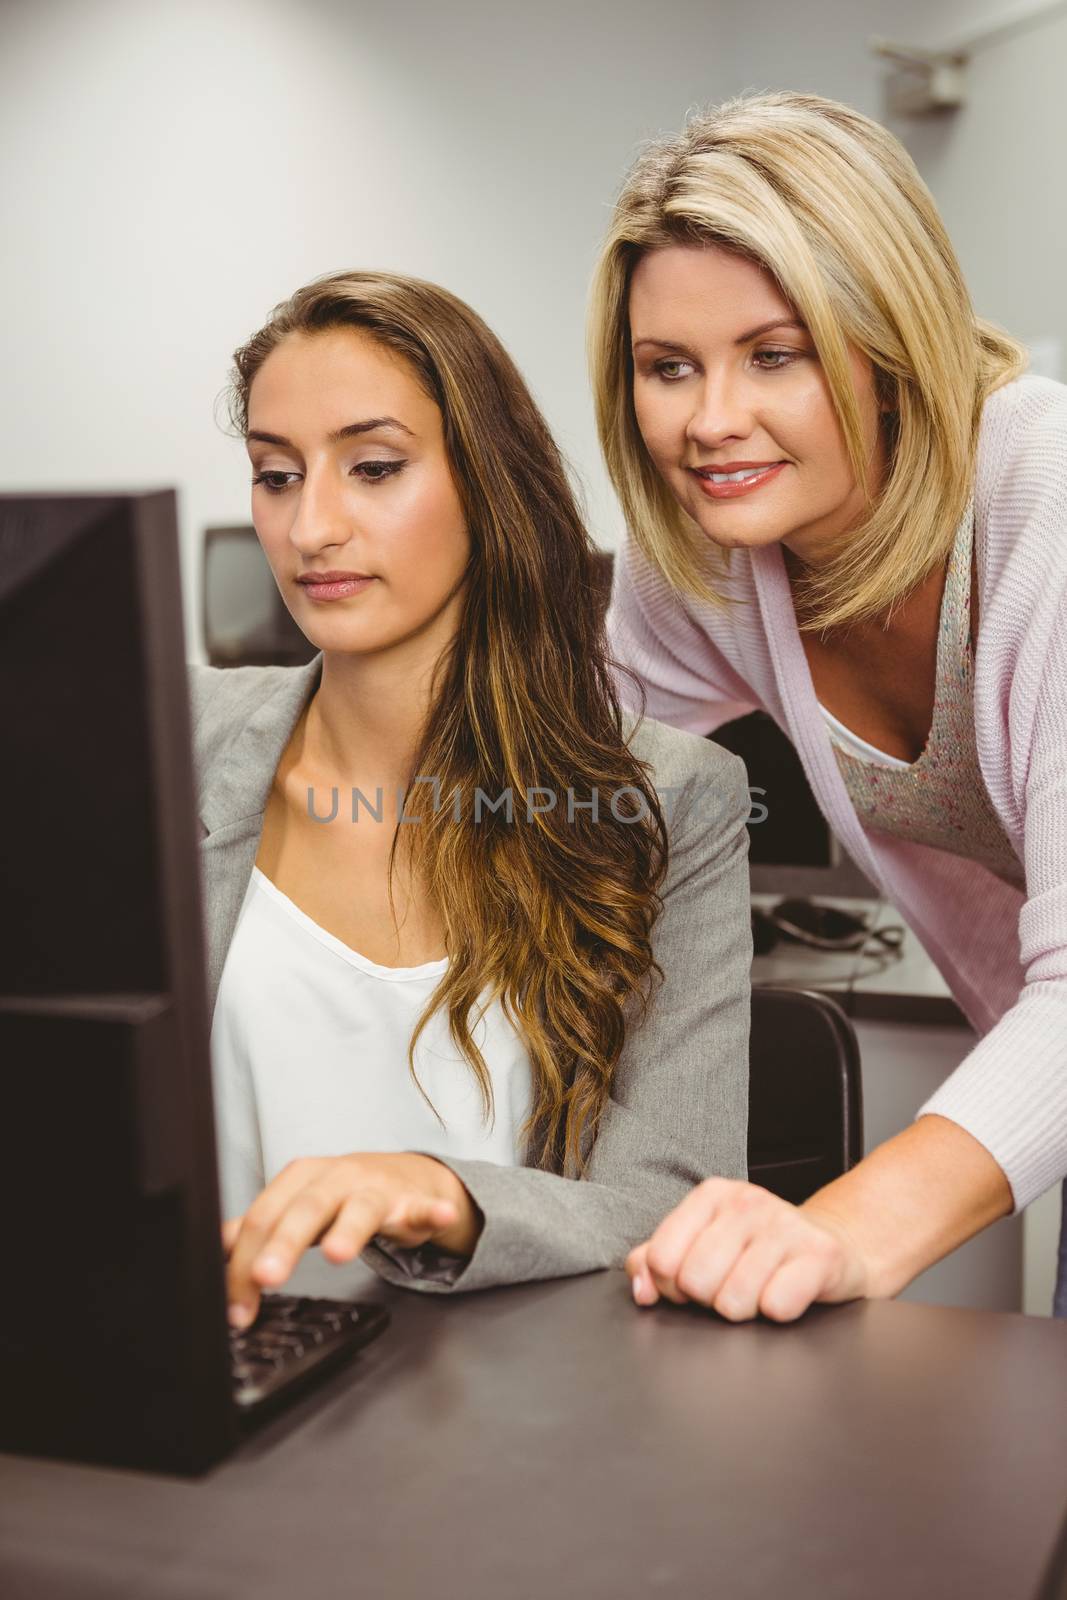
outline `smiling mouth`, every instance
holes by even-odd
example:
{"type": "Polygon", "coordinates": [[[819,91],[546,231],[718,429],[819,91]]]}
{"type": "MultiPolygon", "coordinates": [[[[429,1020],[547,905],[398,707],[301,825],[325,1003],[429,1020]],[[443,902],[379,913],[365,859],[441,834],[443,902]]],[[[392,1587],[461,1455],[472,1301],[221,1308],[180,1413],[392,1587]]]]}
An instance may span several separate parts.
{"type": "Polygon", "coordinates": [[[704,495],[715,500],[737,499],[752,493],[765,484],[773,480],[788,463],[783,460],[773,462],[749,464],[734,466],[732,470],[720,470],[712,468],[687,468],[696,479],[704,495]]]}
{"type": "Polygon", "coordinates": [[[748,466],[731,471],[727,471],[710,468],[697,468],[691,469],[700,477],[715,483],[729,483],[749,481],[779,466],[784,465],[785,461],[774,461],[748,466]]]}

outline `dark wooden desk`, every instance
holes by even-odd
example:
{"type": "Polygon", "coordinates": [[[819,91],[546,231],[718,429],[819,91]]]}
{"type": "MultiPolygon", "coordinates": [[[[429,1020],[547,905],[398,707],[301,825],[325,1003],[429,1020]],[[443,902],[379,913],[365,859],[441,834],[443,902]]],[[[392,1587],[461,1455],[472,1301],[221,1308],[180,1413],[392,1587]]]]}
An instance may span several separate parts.
{"type": "Polygon", "coordinates": [[[209,1477],[192,1482],[0,1457],[0,1591],[6,1600],[336,1600],[601,1600],[645,1600],[652,1595],[805,1600],[1051,1600],[1054,1547],[1067,1536],[1067,1326],[1041,1319],[889,1302],[817,1309],[795,1326],[729,1325],[694,1309],[635,1312],[621,1272],[449,1300],[375,1288],[393,1307],[393,1328],[331,1385],[273,1424],[209,1477]]]}

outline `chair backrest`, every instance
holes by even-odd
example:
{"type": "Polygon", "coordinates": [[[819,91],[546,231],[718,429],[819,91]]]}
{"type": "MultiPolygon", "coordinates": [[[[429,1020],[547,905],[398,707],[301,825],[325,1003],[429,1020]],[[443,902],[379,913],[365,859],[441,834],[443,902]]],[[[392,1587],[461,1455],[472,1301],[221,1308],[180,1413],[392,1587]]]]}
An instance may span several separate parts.
{"type": "Polygon", "coordinates": [[[863,1154],[862,1093],[859,1050],[855,1031],[841,1007],[829,996],[815,992],[766,986],[752,989],[748,1155],[750,1180],[797,1204],[856,1164],[863,1154]]]}

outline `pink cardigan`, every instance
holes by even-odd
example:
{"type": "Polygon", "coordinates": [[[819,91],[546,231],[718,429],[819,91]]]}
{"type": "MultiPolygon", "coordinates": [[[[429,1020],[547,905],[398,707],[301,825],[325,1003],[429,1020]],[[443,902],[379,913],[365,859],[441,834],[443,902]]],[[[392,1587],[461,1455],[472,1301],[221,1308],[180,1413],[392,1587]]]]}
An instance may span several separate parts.
{"type": "MultiPolygon", "coordinates": [[[[991,395],[983,410],[975,485],[975,535],[979,590],[979,632],[975,661],[976,741],[981,770],[993,806],[1026,867],[1025,895],[977,863],[862,827],[848,797],[817,702],[796,622],[780,547],[733,552],[726,588],[740,603],[726,609],[681,598],[628,542],[618,557],[608,628],[613,655],[642,678],[648,716],[700,734],[752,709],[767,710],[795,744],[814,795],[848,853],[889,898],[926,948],[981,1039],[917,1114],[938,1113],[964,1127],[990,1151],[1010,1181],[1017,1211],[1067,1173],[1067,386],[1026,376],[991,395]]],[[[633,703],[634,690],[621,673],[617,681],[625,702],[633,703]]]]}

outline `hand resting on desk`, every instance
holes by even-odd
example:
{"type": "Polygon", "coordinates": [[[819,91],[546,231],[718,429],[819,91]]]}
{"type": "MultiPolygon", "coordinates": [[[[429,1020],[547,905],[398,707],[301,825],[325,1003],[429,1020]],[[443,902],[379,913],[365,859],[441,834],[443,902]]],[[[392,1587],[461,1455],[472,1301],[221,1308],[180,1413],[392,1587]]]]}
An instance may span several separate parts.
{"type": "Polygon", "coordinates": [[[674,1300],[697,1300],[733,1320],[746,1320],[759,1312],[777,1321],[792,1321],[813,1302],[896,1296],[916,1275],[1013,1210],[1013,1190],[991,1151],[961,1126],[935,1113],[921,1113],[915,1121],[797,1207],[750,1183],[713,1178],[699,1185],[626,1260],[638,1305],[651,1305],[662,1295],[674,1300]]]}
{"type": "Polygon", "coordinates": [[[862,1255],[837,1222],[810,1209],[797,1207],[754,1184],[712,1177],[693,1189],[647,1240],[632,1251],[625,1262],[637,1305],[654,1305],[661,1296],[675,1302],[692,1301],[709,1306],[730,1321],[748,1320],[760,1313],[776,1321],[793,1321],[815,1301],[836,1302],[861,1297],[867,1292],[867,1269],[862,1255]]]}
{"type": "Polygon", "coordinates": [[[257,1314],[261,1289],[278,1289],[289,1277],[306,1250],[319,1242],[328,1261],[340,1264],[353,1260],[378,1235],[410,1248],[431,1241],[458,1255],[471,1255],[484,1221],[465,1186],[447,1166],[431,1157],[410,1153],[370,1153],[292,1160],[258,1196],[244,1215],[223,1223],[223,1245],[228,1256],[227,1289],[230,1322],[237,1327],[249,1326],[257,1314]]]}

